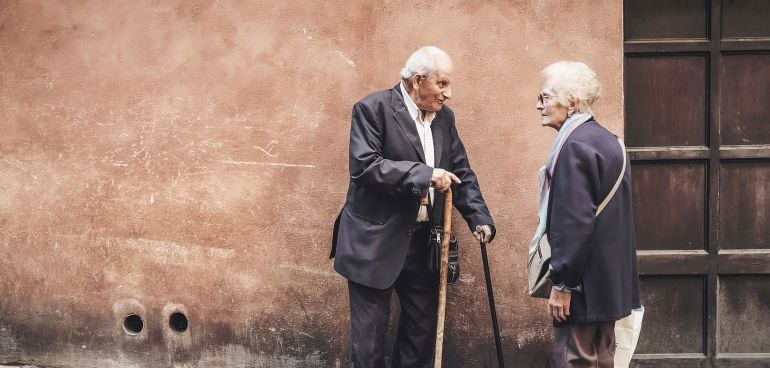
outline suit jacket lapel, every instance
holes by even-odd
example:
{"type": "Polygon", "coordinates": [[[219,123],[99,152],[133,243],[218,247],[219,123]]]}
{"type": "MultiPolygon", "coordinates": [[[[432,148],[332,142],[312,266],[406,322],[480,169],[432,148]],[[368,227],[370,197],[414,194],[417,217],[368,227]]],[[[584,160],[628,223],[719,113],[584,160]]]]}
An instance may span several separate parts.
{"type": "Polygon", "coordinates": [[[424,163],[426,162],[420,139],[414,121],[409,114],[400,92],[400,84],[397,84],[391,91],[392,95],[391,104],[394,110],[394,117],[402,131],[404,135],[416,151],[421,161],[424,163]]]}

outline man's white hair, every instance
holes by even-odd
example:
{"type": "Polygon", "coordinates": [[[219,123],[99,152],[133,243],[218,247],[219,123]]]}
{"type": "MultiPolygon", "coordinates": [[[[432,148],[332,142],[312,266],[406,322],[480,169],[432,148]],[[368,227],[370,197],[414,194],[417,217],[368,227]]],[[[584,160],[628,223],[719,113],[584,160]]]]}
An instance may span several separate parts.
{"type": "Polygon", "coordinates": [[[591,113],[591,106],[598,100],[601,91],[601,87],[596,77],[596,73],[585,64],[581,62],[571,61],[560,61],[550,65],[543,69],[542,73],[546,80],[545,86],[553,91],[558,102],[564,106],[569,106],[569,102],[575,102],[577,111],[591,113]]]}
{"type": "Polygon", "coordinates": [[[424,46],[413,53],[407,60],[400,73],[402,79],[407,80],[417,75],[423,75],[428,76],[433,74],[437,69],[437,64],[442,61],[447,61],[451,62],[451,58],[446,52],[439,48],[434,46],[424,46]]]}

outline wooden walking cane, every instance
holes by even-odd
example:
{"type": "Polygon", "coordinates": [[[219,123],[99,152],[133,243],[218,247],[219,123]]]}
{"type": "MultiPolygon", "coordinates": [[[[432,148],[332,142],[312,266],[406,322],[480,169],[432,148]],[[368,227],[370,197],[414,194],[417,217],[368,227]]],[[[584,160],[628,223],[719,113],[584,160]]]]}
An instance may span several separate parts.
{"type": "Polygon", "coordinates": [[[445,199],[443,229],[443,235],[441,243],[440,272],[437,329],[437,333],[435,347],[434,364],[434,368],[441,368],[442,364],[443,338],[444,330],[447,284],[448,252],[451,230],[452,200],[452,193],[451,188],[445,193],[445,199]]]}

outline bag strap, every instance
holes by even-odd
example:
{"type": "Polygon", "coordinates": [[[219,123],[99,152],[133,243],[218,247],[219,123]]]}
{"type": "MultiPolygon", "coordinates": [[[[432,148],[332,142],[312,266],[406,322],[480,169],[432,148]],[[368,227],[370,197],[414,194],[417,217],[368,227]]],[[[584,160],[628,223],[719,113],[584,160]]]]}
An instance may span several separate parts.
{"type": "Polygon", "coordinates": [[[616,192],[620,185],[624,176],[627,162],[627,155],[625,146],[622,140],[618,137],[617,139],[621,147],[623,155],[623,163],[621,171],[619,176],[613,187],[607,196],[599,205],[596,212],[597,217],[603,210],[612,198],[616,192]]]}

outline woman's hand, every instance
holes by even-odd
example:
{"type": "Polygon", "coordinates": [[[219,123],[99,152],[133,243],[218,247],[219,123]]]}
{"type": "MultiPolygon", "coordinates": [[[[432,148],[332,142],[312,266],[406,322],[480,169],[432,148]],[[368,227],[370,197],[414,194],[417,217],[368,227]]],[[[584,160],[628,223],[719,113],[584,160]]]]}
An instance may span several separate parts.
{"type": "Polygon", "coordinates": [[[551,293],[548,302],[549,311],[550,313],[556,321],[562,322],[566,321],[570,314],[571,293],[567,291],[561,291],[557,289],[552,287],[551,293]]]}

